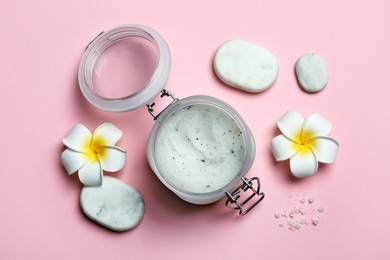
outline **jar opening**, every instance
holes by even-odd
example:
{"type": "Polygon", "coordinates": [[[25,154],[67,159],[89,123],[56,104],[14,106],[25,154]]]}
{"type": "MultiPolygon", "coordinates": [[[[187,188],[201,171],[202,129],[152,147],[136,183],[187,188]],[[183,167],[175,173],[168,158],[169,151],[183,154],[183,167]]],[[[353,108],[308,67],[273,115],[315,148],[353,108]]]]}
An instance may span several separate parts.
{"type": "Polygon", "coordinates": [[[208,104],[203,104],[199,103],[182,107],[171,114],[160,127],[156,140],[156,160],[163,176],[166,180],[177,188],[184,191],[194,193],[209,193],[219,190],[229,184],[239,173],[243,163],[245,154],[245,141],[242,130],[239,126],[234,118],[224,110],[218,107],[208,104]]]}
{"type": "Polygon", "coordinates": [[[155,31],[147,26],[139,25],[122,25],[111,29],[100,34],[88,45],[79,66],[78,78],[80,89],[87,100],[96,107],[111,112],[124,112],[132,110],[147,104],[155,98],[164,87],[168,79],[169,75],[171,61],[169,49],[164,39],[155,31]]]}
{"type": "Polygon", "coordinates": [[[140,91],[145,87],[152,77],[158,63],[158,55],[157,50],[153,43],[143,38],[135,37],[127,37],[107,47],[97,60],[93,70],[93,82],[96,94],[106,99],[118,99],[129,96],[140,91]]]}

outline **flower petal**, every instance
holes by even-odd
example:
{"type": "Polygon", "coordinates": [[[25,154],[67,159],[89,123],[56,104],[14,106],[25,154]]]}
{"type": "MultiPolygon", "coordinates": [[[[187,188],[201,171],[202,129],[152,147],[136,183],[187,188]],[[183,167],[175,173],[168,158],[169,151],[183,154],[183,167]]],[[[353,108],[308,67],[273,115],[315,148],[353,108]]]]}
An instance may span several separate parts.
{"type": "Polygon", "coordinates": [[[277,162],[278,161],[282,161],[290,158],[297,154],[300,151],[295,149],[292,141],[288,139],[283,135],[279,135],[272,139],[272,151],[277,162]]]}
{"type": "Polygon", "coordinates": [[[282,118],[277,121],[278,128],[279,128],[283,135],[284,135],[288,138],[293,141],[300,141],[298,140],[294,140],[299,134],[301,132],[303,123],[304,122],[304,118],[302,115],[295,111],[292,110],[288,110],[282,117],[282,118]]]}
{"type": "Polygon", "coordinates": [[[64,167],[68,173],[69,176],[84,166],[88,161],[88,159],[81,153],[70,149],[66,149],[62,154],[61,156],[61,160],[64,167]]]}
{"type": "Polygon", "coordinates": [[[102,183],[102,170],[99,161],[91,160],[85,166],[80,169],[78,174],[79,176],[80,181],[86,186],[100,186],[102,183]]]}
{"type": "Polygon", "coordinates": [[[101,138],[105,140],[105,145],[107,146],[111,146],[115,145],[122,136],[122,131],[115,126],[111,123],[103,123],[94,131],[93,138],[101,138]]]}
{"type": "Polygon", "coordinates": [[[315,137],[314,140],[315,147],[312,148],[315,155],[318,160],[319,161],[325,163],[333,163],[336,159],[339,145],[337,141],[329,137],[315,137]]]}
{"type": "Polygon", "coordinates": [[[299,178],[311,176],[315,174],[318,168],[318,162],[314,154],[310,149],[309,151],[308,151],[304,153],[299,153],[295,156],[291,158],[290,163],[290,167],[291,171],[294,176],[299,178]]]}
{"type": "Polygon", "coordinates": [[[126,155],[127,155],[126,151],[123,150],[118,147],[114,147],[104,146],[99,149],[103,149],[102,153],[102,157],[99,153],[99,160],[103,169],[110,172],[114,172],[119,170],[123,168],[125,164],[126,160],[126,155]]]}
{"type": "Polygon", "coordinates": [[[68,134],[63,140],[64,145],[71,149],[79,152],[83,152],[85,148],[85,143],[87,140],[91,141],[92,135],[90,132],[84,125],[80,124],[76,124],[71,130],[68,134]]]}
{"type": "Polygon", "coordinates": [[[303,128],[302,130],[307,133],[311,133],[312,136],[307,136],[309,137],[324,136],[328,136],[332,128],[332,123],[317,113],[313,111],[307,118],[303,124],[303,128]]]}

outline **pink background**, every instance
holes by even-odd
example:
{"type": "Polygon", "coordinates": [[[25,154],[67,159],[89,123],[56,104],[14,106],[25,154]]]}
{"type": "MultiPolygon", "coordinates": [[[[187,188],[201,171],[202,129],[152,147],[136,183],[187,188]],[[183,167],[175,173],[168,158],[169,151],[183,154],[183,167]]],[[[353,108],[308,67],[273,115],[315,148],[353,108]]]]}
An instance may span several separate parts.
{"type": "Polygon", "coordinates": [[[390,174],[388,168],[389,155],[390,39],[390,5],[388,0],[268,1],[261,0],[243,1],[222,0],[210,1],[149,0],[73,1],[16,1],[4,1],[0,10],[0,82],[2,92],[0,96],[0,155],[1,161],[0,198],[0,259],[242,259],[249,257],[256,259],[390,259],[390,174]],[[253,131],[257,144],[257,155],[249,176],[259,175],[266,198],[260,206],[243,219],[225,208],[222,201],[209,206],[195,206],[183,202],[163,187],[149,168],[146,159],[146,141],[153,122],[145,109],[123,114],[113,114],[99,111],[86,102],[78,89],[77,67],[86,45],[101,31],[123,23],[138,23],[151,26],[161,33],[170,46],[173,62],[170,79],[166,87],[179,97],[201,94],[211,95],[227,101],[239,111],[253,131]],[[81,187],[76,174],[68,178],[59,160],[63,147],[61,140],[75,123],[81,122],[91,129],[106,121],[112,122],[125,132],[119,145],[128,151],[128,165],[114,176],[138,189],[144,196],[146,207],[144,219],[136,229],[123,233],[115,233],[102,228],[85,218],[80,209],[78,200],[81,187]],[[275,163],[270,150],[270,142],[277,132],[275,121],[290,108],[307,115],[314,110],[334,123],[332,134],[341,144],[337,160],[334,164],[322,167],[314,177],[301,180],[290,179],[286,164],[275,163]],[[260,44],[274,52],[280,64],[280,73],[275,86],[261,94],[248,94],[225,86],[214,76],[211,65],[213,53],[222,42],[232,38],[241,38],[260,44]],[[279,227],[273,215],[291,202],[289,194],[313,194],[325,209],[318,227],[307,227],[295,232],[279,227]],[[306,94],[297,85],[293,69],[298,56],[308,52],[316,52],[324,58],[330,75],[329,85],[320,94],[306,94]]]}

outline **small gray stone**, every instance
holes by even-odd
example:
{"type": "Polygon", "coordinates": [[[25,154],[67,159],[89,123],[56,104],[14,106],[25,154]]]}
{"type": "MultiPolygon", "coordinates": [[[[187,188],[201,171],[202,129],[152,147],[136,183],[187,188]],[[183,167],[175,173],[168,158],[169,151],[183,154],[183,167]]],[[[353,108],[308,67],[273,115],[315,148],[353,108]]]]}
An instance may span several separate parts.
{"type": "Polygon", "coordinates": [[[121,181],[109,176],[104,176],[102,185],[99,187],[83,187],[80,196],[80,202],[82,210],[87,217],[99,224],[109,229],[116,231],[126,231],[138,225],[142,219],[144,214],[144,202],[140,193],[132,187],[121,181]]]}
{"type": "Polygon", "coordinates": [[[313,53],[309,53],[300,57],[296,63],[295,70],[298,81],[301,88],[308,92],[314,93],[320,91],[327,85],[328,81],[328,73],[325,64],[323,60],[319,55],[313,53]]]}

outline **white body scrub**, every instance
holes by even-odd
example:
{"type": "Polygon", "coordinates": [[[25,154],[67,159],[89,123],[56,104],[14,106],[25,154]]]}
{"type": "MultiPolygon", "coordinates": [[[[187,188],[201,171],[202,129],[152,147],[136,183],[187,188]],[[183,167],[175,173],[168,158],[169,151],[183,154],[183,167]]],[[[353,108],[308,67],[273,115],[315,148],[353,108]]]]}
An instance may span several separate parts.
{"type": "Polygon", "coordinates": [[[156,175],[165,186],[185,201],[196,204],[207,204],[215,202],[226,196],[226,192],[231,191],[241,180],[250,169],[254,160],[256,148],[253,136],[249,128],[236,110],[228,104],[216,98],[203,95],[197,95],[174,101],[158,115],[148,140],[148,146],[147,153],[149,164],[156,175]]]}
{"type": "Polygon", "coordinates": [[[236,110],[228,104],[214,97],[198,95],[174,101],[155,118],[156,122],[149,136],[147,153],[150,166],[156,175],[164,185],[182,199],[195,204],[209,204],[221,199],[240,182],[242,177],[249,171],[255,157],[256,147],[252,133],[236,110]]]}
{"type": "Polygon", "coordinates": [[[206,193],[215,191],[222,188],[232,181],[239,171],[242,165],[244,156],[244,148],[245,144],[241,129],[234,120],[225,111],[207,104],[197,104],[182,108],[171,115],[164,123],[161,127],[158,133],[155,146],[156,160],[165,178],[175,186],[183,190],[194,193],[206,193]]]}

